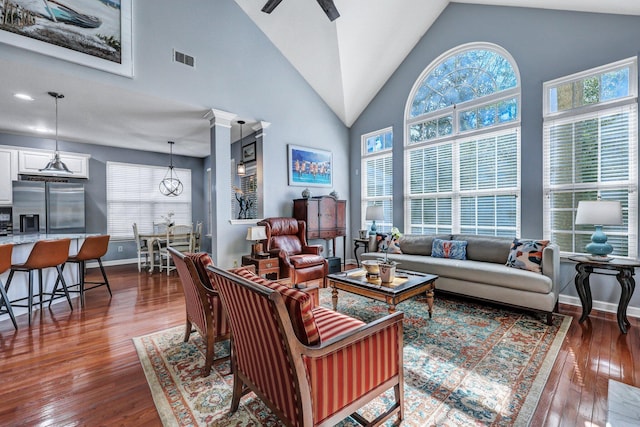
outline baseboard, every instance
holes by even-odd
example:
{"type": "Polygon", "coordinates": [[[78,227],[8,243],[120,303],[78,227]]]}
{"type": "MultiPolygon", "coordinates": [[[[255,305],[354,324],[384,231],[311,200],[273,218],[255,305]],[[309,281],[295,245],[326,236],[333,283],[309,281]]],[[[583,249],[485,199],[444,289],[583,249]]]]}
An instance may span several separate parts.
{"type": "MultiPolygon", "coordinates": [[[[112,266],[132,264],[137,264],[138,260],[137,258],[133,258],[129,259],[122,259],[106,261],[102,261],[103,266],[112,266]]],[[[96,261],[86,262],[86,267],[89,268],[98,268],[99,264],[96,261]]]]}
{"type": "MultiPolygon", "coordinates": [[[[592,307],[593,309],[605,312],[613,313],[617,313],[618,306],[619,305],[601,301],[592,301],[592,307]]],[[[559,298],[559,302],[565,304],[575,306],[582,307],[579,297],[568,296],[560,294],[559,298]]],[[[627,309],[627,315],[633,317],[640,318],[640,307],[633,307],[629,306],[627,309]]]]}

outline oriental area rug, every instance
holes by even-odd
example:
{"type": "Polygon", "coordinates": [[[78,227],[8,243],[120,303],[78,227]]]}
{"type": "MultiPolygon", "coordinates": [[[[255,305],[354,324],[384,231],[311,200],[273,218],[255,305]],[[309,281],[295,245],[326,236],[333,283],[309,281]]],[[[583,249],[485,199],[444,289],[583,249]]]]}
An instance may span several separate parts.
{"type": "MultiPolygon", "coordinates": [[[[436,296],[433,318],[429,319],[425,302],[415,299],[402,302],[397,308],[404,313],[404,335],[405,417],[402,426],[526,426],[534,412],[571,321],[570,317],[555,314],[552,327],[531,314],[452,297],[436,296]]],[[[229,416],[233,380],[229,362],[216,365],[209,376],[203,378],[200,374],[204,361],[204,345],[196,332],[187,344],[183,342],[183,325],[133,339],[161,419],[165,426],[279,426],[279,421],[252,392],[244,397],[237,412],[229,416]]],[[[338,303],[339,311],[368,322],[384,316],[388,311],[385,304],[341,291],[338,303]]],[[[360,413],[370,420],[393,397],[391,391],[363,407],[360,413]]],[[[320,289],[321,305],[331,307],[330,289],[320,289]]],[[[339,426],[357,426],[356,422],[347,417],[339,426]]],[[[228,354],[222,343],[215,354],[228,354]]]]}

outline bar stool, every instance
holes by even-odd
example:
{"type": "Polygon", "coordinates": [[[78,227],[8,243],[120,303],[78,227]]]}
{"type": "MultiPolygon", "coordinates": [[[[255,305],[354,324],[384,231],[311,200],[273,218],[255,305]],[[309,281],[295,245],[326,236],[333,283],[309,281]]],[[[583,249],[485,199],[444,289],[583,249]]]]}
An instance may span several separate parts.
{"type": "MultiPolygon", "coordinates": [[[[110,235],[101,235],[99,236],[88,236],[84,241],[77,255],[69,256],[66,261],[68,263],[75,263],[79,264],[79,283],[71,285],[68,288],[79,287],[79,290],[69,290],[69,292],[80,292],[81,304],[84,305],[84,291],[92,289],[101,286],[106,286],[110,295],[112,294],[105,271],[102,264],[101,257],[105,255],[108,249],[110,235]],[[103,282],[87,281],[85,279],[86,260],[97,260],[104,280],[103,282]],[[85,284],[91,284],[95,285],[88,288],[85,287],[85,284]]],[[[60,281],[58,278],[53,293],[57,292],[57,288],[60,281]]],[[[61,269],[64,270],[64,264],[61,269]]],[[[50,300],[49,305],[52,305],[50,300]]]]}
{"type": "Polygon", "coordinates": [[[7,280],[6,289],[8,292],[14,273],[18,271],[27,272],[29,273],[28,281],[29,293],[28,297],[18,299],[11,302],[14,307],[26,307],[29,311],[29,325],[31,325],[31,320],[33,301],[33,271],[37,269],[39,278],[39,292],[38,303],[42,309],[45,295],[50,295],[50,301],[55,298],[58,293],[54,291],[50,293],[44,292],[42,270],[46,268],[56,268],[58,280],[62,283],[64,293],[71,309],[73,309],[65,280],[62,274],[62,266],[67,259],[70,245],[70,239],[51,240],[41,240],[36,242],[33,247],[26,262],[22,264],[15,264],[11,265],[11,271],[7,280]],[[25,300],[29,301],[27,305],[19,305],[14,303],[25,300]]]}
{"type": "MultiPolygon", "coordinates": [[[[17,325],[15,317],[12,308],[11,304],[7,296],[7,294],[1,280],[0,281],[0,314],[9,314],[12,321],[15,329],[18,330],[17,325]],[[4,305],[7,309],[1,309],[4,305]]],[[[13,245],[11,244],[6,244],[4,245],[0,245],[0,274],[1,274],[9,270],[11,266],[11,260],[13,245]]]]}

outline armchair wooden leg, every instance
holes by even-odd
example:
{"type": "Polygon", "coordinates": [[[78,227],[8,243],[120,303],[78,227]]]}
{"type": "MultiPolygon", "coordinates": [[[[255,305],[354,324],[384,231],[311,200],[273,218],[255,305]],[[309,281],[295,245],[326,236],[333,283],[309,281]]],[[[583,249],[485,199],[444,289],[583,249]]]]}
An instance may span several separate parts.
{"type": "Polygon", "coordinates": [[[187,317],[186,324],[184,339],[184,342],[188,342],[190,335],[192,331],[192,324],[191,322],[187,317]]]}
{"type": "Polygon", "coordinates": [[[230,414],[234,413],[238,410],[239,406],[240,400],[243,394],[244,384],[236,373],[234,373],[233,384],[233,389],[231,405],[230,410],[230,414]]]}

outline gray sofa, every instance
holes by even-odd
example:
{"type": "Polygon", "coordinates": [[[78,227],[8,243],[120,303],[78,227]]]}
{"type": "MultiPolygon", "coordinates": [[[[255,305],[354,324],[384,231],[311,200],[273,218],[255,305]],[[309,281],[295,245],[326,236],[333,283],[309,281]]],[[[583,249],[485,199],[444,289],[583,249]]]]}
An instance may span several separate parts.
{"type": "MultiPolygon", "coordinates": [[[[400,263],[397,268],[439,275],[435,289],[466,296],[545,313],[548,325],[552,323],[552,312],[557,311],[557,306],[559,291],[559,271],[560,263],[558,246],[550,242],[543,251],[542,274],[536,272],[505,266],[513,239],[489,236],[471,235],[404,235],[398,240],[402,254],[388,254],[388,259],[400,263]],[[467,260],[461,260],[431,257],[432,243],[435,237],[444,240],[463,240],[467,242],[467,260]]],[[[386,255],[377,251],[377,243],[373,235],[370,240],[369,251],[362,254],[362,260],[374,260],[382,258],[386,255]]]]}

